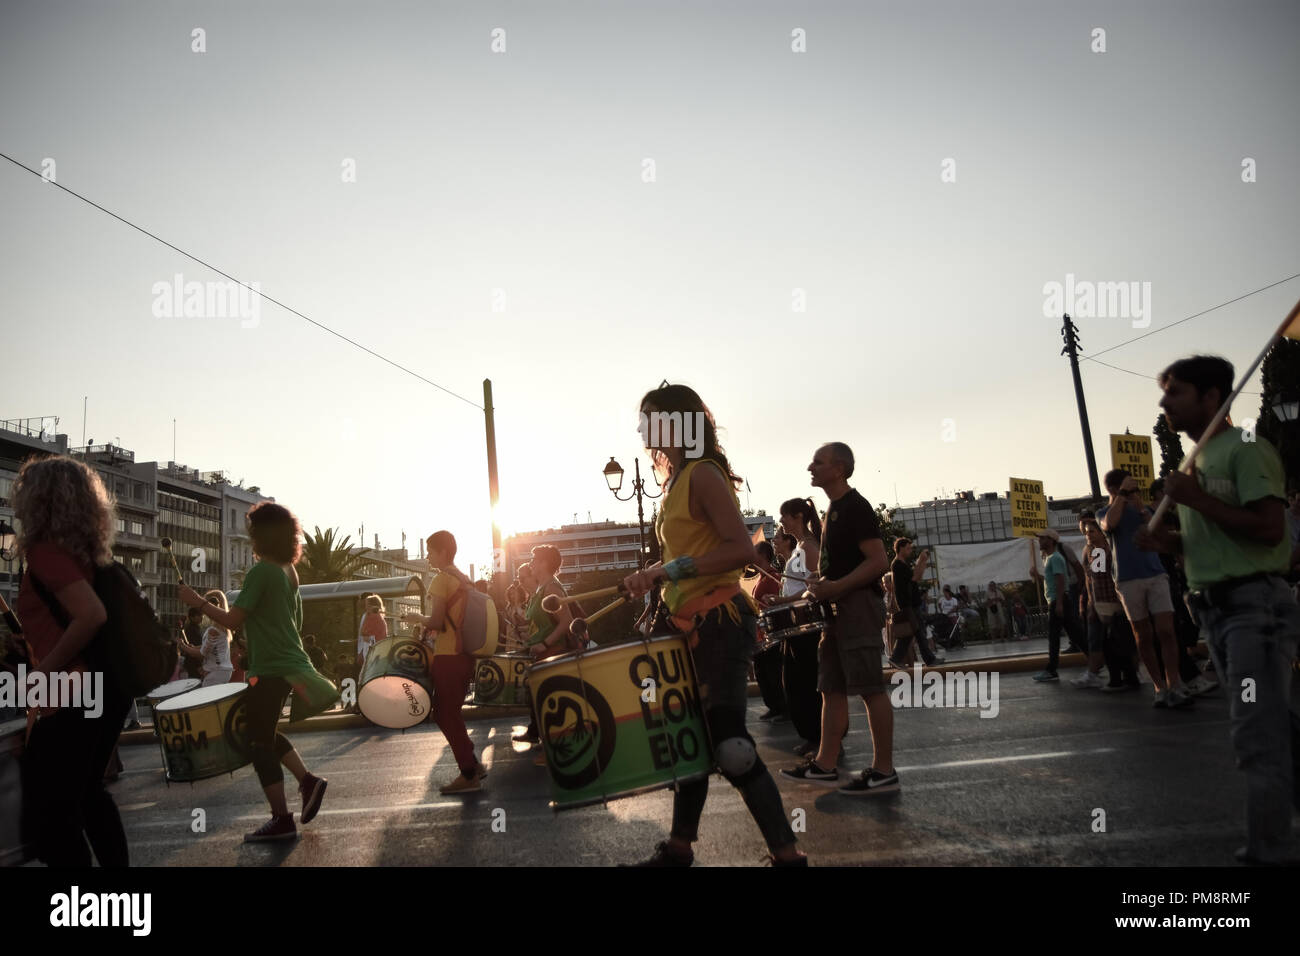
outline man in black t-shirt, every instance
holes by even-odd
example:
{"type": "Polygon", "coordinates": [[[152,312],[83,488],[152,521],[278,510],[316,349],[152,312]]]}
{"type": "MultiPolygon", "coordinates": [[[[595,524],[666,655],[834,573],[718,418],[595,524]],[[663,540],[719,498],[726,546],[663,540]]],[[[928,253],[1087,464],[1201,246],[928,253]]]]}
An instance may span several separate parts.
{"type": "Polygon", "coordinates": [[[890,568],[899,610],[894,619],[895,629],[900,622],[911,626],[912,634],[900,635],[895,630],[895,645],[890,663],[897,668],[903,668],[910,643],[915,638],[920,655],[927,666],[934,666],[942,661],[930,648],[924,636],[924,626],[921,619],[921,593],[917,582],[923,575],[929,559],[929,550],[923,550],[914,567],[911,561],[916,546],[909,538],[899,538],[895,543],[896,556],[890,568]]]}
{"type": "Polygon", "coordinates": [[[839,786],[841,781],[837,767],[839,746],[848,726],[848,695],[862,696],[866,706],[873,747],[873,766],[838,789],[844,794],[863,795],[897,791],[900,785],[893,766],[893,710],[882,665],[885,612],[881,579],[889,566],[878,517],[864,497],[846,483],[854,469],[854,455],[847,445],[835,441],[818,449],[808,469],[814,486],[822,489],[830,499],[821,543],[820,580],[808,588],[815,598],[835,605],[819,648],[818,689],[823,693],[822,730],[820,750],[799,768],[781,771],[784,777],[825,786],[839,786]]]}

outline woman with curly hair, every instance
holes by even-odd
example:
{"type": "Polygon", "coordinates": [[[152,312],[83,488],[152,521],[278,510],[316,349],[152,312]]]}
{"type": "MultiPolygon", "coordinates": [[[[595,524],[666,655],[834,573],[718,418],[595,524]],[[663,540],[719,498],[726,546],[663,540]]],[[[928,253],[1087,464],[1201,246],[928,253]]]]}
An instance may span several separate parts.
{"type": "MultiPolygon", "coordinates": [[[[640,408],[644,444],[654,460],[657,474],[666,475],[664,497],[655,528],[664,561],[628,576],[623,584],[633,599],[658,588],[672,624],[691,644],[701,700],[716,763],[725,778],[738,790],[772,854],[773,866],[807,866],[806,857],[796,849],[796,841],[774,780],[761,759],[745,726],[748,669],[756,644],[756,607],[739,586],[741,569],[754,560],[755,551],[741,514],[736,489],[740,481],[718,441],[714,417],[695,391],[686,386],[665,384],[642,397],[640,408]]],[[[641,866],[690,866],[709,786],[708,777],[681,784],[674,794],[671,834],[641,866]]]]}
{"type": "MultiPolygon", "coordinates": [[[[83,653],[108,616],[93,586],[95,568],[111,565],[116,506],[98,475],[84,464],[69,457],[59,456],[24,462],[13,488],[13,505],[20,532],[19,546],[28,564],[15,606],[33,653],[33,672],[50,674],[89,671],[83,653]]],[[[82,708],[47,708],[36,718],[28,744],[29,799],[36,812],[37,855],[50,866],[89,867],[93,854],[103,868],[128,866],[128,848],[120,816],[103,780],[131,702],[107,679],[103,684],[103,710],[93,718],[82,708]]]]}
{"type": "Polygon", "coordinates": [[[314,669],[301,641],[302,605],[295,565],[301,554],[300,527],[295,516],[281,505],[267,501],[253,506],[246,516],[256,562],[245,575],[244,584],[233,607],[224,612],[187,586],[180,587],[179,596],[189,607],[202,607],[210,619],[231,631],[243,627],[248,647],[248,689],[244,701],[253,765],[272,810],[273,818],[256,831],[245,835],[245,842],[288,840],[298,835],[292,814],[287,807],[281,765],[287,767],[297,780],[302,801],[301,823],[309,823],[319,810],[328,781],[309,772],[294,746],[275,729],[288,693],[295,692],[295,715],[309,716],[325,709],[340,699],[336,688],[314,669]]]}

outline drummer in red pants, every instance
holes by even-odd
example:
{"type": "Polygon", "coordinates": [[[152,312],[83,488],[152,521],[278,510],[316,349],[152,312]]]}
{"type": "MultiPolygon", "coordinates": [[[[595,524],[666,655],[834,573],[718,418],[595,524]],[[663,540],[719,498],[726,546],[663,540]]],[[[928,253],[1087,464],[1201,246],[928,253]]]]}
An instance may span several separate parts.
{"type": "Polygon", "coordinates": [[[477,759],[462,713],[462,706],[475,670],[475,659],[462,651],[460,632],[464,620],[466,592],[472,585],[468,577],[453,565],[458,545],[450,532],[443,530],[429,536],[426,543],[429,565],[438,572],[430,587],[430,612],[427,617],[412,612],[403,616],[403,621],[424,626],[426,639],[432,640],[434,653],[431,676],[434,686],[434,718],[452,750],[460,771],[457,778],[439,789],[445,795],[478,792],[488,771],[477,759]]]}

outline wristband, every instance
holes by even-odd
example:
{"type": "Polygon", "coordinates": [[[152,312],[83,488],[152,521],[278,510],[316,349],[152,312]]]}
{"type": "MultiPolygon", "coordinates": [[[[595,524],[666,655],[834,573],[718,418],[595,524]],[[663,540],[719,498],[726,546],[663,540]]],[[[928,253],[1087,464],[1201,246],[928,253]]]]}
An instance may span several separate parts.
{"type": "Polygon", "coordinates": [[[666,577],[673,583],[683,579],[692,578],[698,574],[693,557],[685,555],[664,564],[662,568],[666,577]]]}

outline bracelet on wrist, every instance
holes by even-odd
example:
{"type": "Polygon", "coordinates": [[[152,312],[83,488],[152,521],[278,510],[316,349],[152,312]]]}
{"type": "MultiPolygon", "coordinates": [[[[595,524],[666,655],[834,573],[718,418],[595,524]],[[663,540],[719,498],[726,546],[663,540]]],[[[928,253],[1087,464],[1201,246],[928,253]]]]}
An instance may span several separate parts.
{"type": "Polygon", "coordinates": [[[684,555],[662,565],[662,569],[666,577],[673,582],[698,576],[694,558],[688,555],[684,555]]]}

